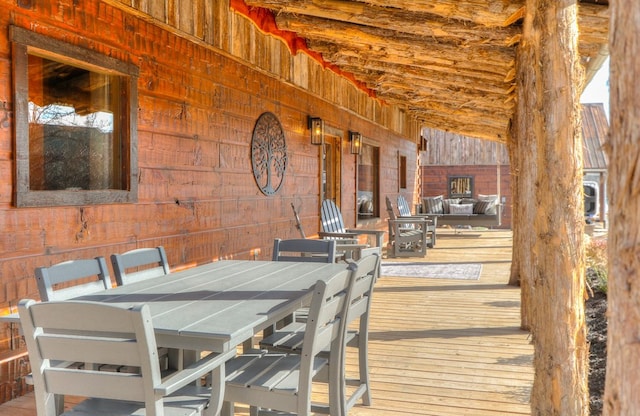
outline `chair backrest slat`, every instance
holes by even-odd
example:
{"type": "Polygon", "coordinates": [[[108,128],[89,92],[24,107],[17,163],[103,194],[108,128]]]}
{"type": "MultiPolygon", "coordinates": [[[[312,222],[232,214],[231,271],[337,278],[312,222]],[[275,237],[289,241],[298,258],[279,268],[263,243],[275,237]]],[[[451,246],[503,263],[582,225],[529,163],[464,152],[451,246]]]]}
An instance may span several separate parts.
{"type": "Polygon", "coordinates": [[[345,233],[346,231],[342,216],[340,211],[337,206],[333,200],[325,199],[321,205],[321,225],[322,231],[326,232],[339,233],[345,233]]]}
{"type": "Polygon", "coordinates": [[[165,251],[163,246],[149,248],[142,248],[129,251],[124,253],[111,255],[111,261],[113,268],[117,285],[120,286],[142,280],[165,275],[170,274],[170,270],[165,251]]]}
{"type": "Polygon", "coordinates": [[[336,244],[335,240],[290,239],[286,240],[278,239],[274,239],[273,257],[273,261],[287,261],[316,262],[331,263],[335,262],[336,254],[336,244]]]}
{"type": "Polygon", "coordinates": [[[111,282],[105,259],[101,256],[94,259],[87,259],[73,260],[60,263],[47,267],[40,267],[36,268],[35,273],[40,296],[42,301],[64,300],[110,288],[111,282]]]}
{"type": "Polygon", "coordinates": [[[72,374],[70,371],[57,368],[51,368],[46,373],[46,379],[49,386],[47,394],[71,395],[75,396],[136,401],[144,401],[144,398],[137,393],[140,389],[141,382],[139,377],[134,375],[117,372],[109,372],[105,371],[92,373],[86,372],[79,374],[72,374]]]}
{"type": "Polygon", "coordinates": [[[100,362],[106,364],[116,364],[132,366],[140,366],[136,343],[126,342],[122,342],[121,335],[111,340],[103,339],[97,339],[80,336],[61,337],[56,334],[52,335],[46,334],[42,334],[40,340],[40,344],[41,348],[46,349],[48,357],[53,360],[66,361],[72,361],[93,363],[100,362]]]}
{"type": "Polygon", "coordinates": [[[399,214],[401,217],[406,216],[412,216],[411,211],[409,205],[404,196],[400,195],[397,198],[397,203],[399,214]]]}

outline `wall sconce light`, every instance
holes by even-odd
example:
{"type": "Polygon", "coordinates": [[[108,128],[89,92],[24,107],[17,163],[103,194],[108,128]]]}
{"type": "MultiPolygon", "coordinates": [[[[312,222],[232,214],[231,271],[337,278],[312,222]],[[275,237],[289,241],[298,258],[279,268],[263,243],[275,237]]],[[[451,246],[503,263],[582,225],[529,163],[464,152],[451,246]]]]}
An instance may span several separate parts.
{"type": "Polygon", "coordinates": [[[316,145],[321,145],[324,141],[324,121],[320,118],[308,116],[308,127],[310,131],[311,137],[311,144],[316,145]]]}
{"type": "Polygon", "coordinates": [[[360,154],[360,153],[362,146],[362,136],[360,133],[356,132],[349,132],[350,139],[351,145],[351,154],[360,154]]]}

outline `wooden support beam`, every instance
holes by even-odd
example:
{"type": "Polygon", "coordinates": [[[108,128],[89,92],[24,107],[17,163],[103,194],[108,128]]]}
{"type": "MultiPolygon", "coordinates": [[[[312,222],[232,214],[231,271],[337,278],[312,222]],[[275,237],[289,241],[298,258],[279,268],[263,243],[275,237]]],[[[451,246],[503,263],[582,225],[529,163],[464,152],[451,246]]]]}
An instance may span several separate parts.
{"type": "Polygon", "coordinates": [[[513,126],[513,136],[509,147],[515,180],[514,191],[514,258],[517,269],[511,271],[520,278],[522,291],[523,325],[530,328],[535,349],[534,363],[535,375],[531,398],[531,413],[537,415],[565,415],[586,416],[589,412],[587,380],[588,353],[585,318],[584,208],[582,195],[583,157],[579,101],[583,75],[578,54],[577,0],[527,0],[527,15],[524,22],[523,38],[518,55],[518,97],[513,126]]]}
{"type": "Polygon", "coordinates": [[[640,2],[612,2],[611,64],[611,77],[610,81],[611,101],[611,125],[608,147],[609,161],[609,215],[610,221],[608,243],[609,260],[608,265],[608,331],[606,383],[603,415],[633,415],[640,409],[640,379],[637,374],[640,363],[640,345],[638,341],[638,330],[640,323],[640,288],[638,276],[640,269],[640,235],[638,231],[640,209],[638,163],[640,156],[640,144],[638,140],[638,132],[640,124],[640,85],[637,80],[640,75],[640,27],[637,23],[640,18],[640,2]]]}

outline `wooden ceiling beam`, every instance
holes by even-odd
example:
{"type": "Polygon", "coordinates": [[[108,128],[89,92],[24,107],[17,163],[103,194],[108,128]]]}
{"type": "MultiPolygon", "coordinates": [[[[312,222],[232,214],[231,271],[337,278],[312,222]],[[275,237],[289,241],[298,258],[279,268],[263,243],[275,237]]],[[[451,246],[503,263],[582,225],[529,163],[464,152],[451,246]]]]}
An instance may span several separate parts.
{"type": "Polygon", "coordinates": [[[432,97],[411,100],[411,98],[407,99],[406,94],[412,94],[405,91],[396,91],[385,94],[385,101],[399,105],[405,102],[405,107],[408,111],[415,112],[425,112],[434,111],[439,112],[441,117],[453,120],[463,120],[468,124],[486,124],[491,121],[497,126],[505,126],[505,117],[509,118],[513,110],[504,108],[500,109],[492,108],[487,107],[482,100],[470,101],[463,102],[459,99],[455,100],[447,100],[444,96],[437,100],[430,98],[432,97]]]}
{"type": "Polygon", "coordinates": [[[470,124],[467,119],[458,119],[451,117],[444,117],[436,111],[426,111],[422,109],[418,111],[408,111],[420,122],[422,126],[443,131],[451,132],[471,137],[483,139],[501,143],[505,143],[508,135],[508,126],[504,124],[489,123],[487,119],[477,120],[470,124]]]}
{"type": "Polygon", "coordinates": [[[505,75],[515,66],[515,47],[495,47],[484,45],[463,48],[422,37],[385,30],[323,19],[285,14],[276,16],[278,27],[295,32],[300,36],[307,39],[309,47],[313,49],[317,41],[321,41],[334,44],[336,48],[356,51],[364,57],[382,57],[387,56],[399,59],[397,63],[440,64],[454,68],[467,68],[473,71],[479,70],[505,75]]]}
{"type": "Polygon", "coordinates": [[[505,61],[499,66],[495,66],[492,62],[483,60],[484,55],[447,56],[444,51],[440,53],[433,53],[436,51],[419,50],[408,45],[403,47],[376,49],[346,44],[339,44],[335,42],[319,41],[314,40],[308,42],[309,47],[321,53],[326,61],[340,66],[354,62],[354,58],[363,63],[368,62],[376,62],[386,66],[411,67],[418,67],[435,74],[440,73],[453,74],[465,78],[481,80],[486,80],[492,83],[508,82],[512,80],[513,76],[512,72],[514,67],[505,66],[505,61]]]}
{"type": "Polygon", "coordinates": [[[470,22],[462,22],[427,13],[413,12],[395,8],[372,5],[351,1],[339,0],[319,0],[290,2],[286,0],[244,0],[249,6],[269,8],[277,14],[286,13],[298,16],[306,16],[346,22],[353,24],[397,31],[453,43],[459,46],[478,44],[493,44],[497,46],[512,46],[521,39],[521,28],[514,26],[491,28],[470,22]]]}
{"type": "Polygon", "coordinates": [[[424,85],[414,79],[412,84],[405,82],[398,78],[393,80],[387,79],[377,83],[375,86],[381,97],[388,97],[395,94],[406,94],[405,102],[410,105],[422,105],[428,102],[440,102],[447,103],[454,107],[467,107],[472,106],[501,114],[509,114],[514,108],[514,102],[512,97],[483,94],[476,91],[455,89],[433,88],[424,85]]]}
{"type": "Polygon", "coordinates": [[[392,3],[387,0],[357,0],[363,3],[383,7],[391,7],[408,11],[433,14],[446,19],[453,19],[471,22],[482,25],[492,27],[504,27],[509,26],[524,17],[524,10],[525,0],[500,1],[490,0],[467,0],[463,1],[455,0],[394,0],[392,3]]]}
{"type": "Polygon", "coordinates": [[[396,91],[390,91],[385,94],[384,101],[391,102],[412,111],[418,112],[423,111],[440,111],[442,116],[448,116],[454,118],[460,118],[471,124],[478,123],[486,123],[487,120],[494,120],[496,125],[505,125],[505,116],[510,116],[512,109],[506,108],[488,108],[482,101],[474,100],[463,101],[460,96],[455,101],[452,97],[442,96],[438,97],[430,96],[426,97],[420,96],[416,92],[409,90],[400,90],[396,91]],[[479,117],[483,120],[477,119],[474,117],[479,117]]]}
{"type": "Polygon", "coordinates": [[[498,1],[492,0],[395,0],[391,2],[386,0],[252,0],[245,0],[246,4],[256,7],[262,7],[270,9],[282,9],[286,7],[291,7],[291,3],[297,3],[299,7],[303,7],[308,11],[314,6],[339,12],[350,13],[353,15],[363,14],[367,8],[375,7],[391,11],[398,10],[435,16],[448,20],[454,19],[464,22],[469,22],[489,27],[508,27],[524,17],[525,0],[498,1]]]}
{"type": "Polygon", "coordinates": [[[352,73],[370,88],[379,92],[380,97],[384,97],[389,90],[401,90],[407,93],[407,102],[412,102],[423,99],[453,101],[458,100],[463,103],[471,101],[480,101],[485,102],[487,107],[499,109],[513,109],[513,103],[515,86],[508,84],[493,87],[481,82],[469,82],[458,77],[450,77],[446,81],[441,78],[424,76],[419,73],[412,73],[413,68],[383,71],[363,70],[361,66],[344,66],[344,69],[352,73]],[[480,89],[478,84],[482,84],[480,89]]]}
{"type": "Polygon", "coordinates": [[[608,44],[609,26],[609,15],[608,8],[599,5],[585,4],[581,4],[578,9],[579,41],[583,43],[596,43],[600,45],[604,44],[608,44]]]}
{"type": "Polygon", "coordinates": [[[436,85],[446,88],[452,88],[473,89],[483,93],[502,95],[512,95],[514,90],[514,82],[510,81],[505,82],[503,78],[498,76],[487,77],[473,73],[462,75],[456,72],[448,71],[444,68],[433,69],[419,66],[394,64],[356,57],[350,57],[341,62],[341,68],[347,72],[357,74],[359,78],[367,81],[378,79],[387,75],[407,78],[409,84],[413,78],[424,83],[436,85]]]}

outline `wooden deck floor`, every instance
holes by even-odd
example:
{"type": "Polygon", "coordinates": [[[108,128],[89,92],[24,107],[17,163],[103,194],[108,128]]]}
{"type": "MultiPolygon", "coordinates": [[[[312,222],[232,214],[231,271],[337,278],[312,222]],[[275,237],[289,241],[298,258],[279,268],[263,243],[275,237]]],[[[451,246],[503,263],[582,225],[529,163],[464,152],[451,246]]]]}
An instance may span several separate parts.
{"type": "Polygon", "coordinates": [[[436,248],[428,252],[425,261],[438,263],[477,262],[483,264],[480,279],[473,281],[464,280],[382,277],[376,287],[373,304],[370,338],[371,373],[374,402],[371,408],[362,407],[354,408],[350,415],[363,416],[394,415],[464,415],[483,416],[530,415],[529,396],[533,379],[532,362],[533,348],[528,339],[528,333],[520,330],[520,290],[507,285],[511,261],[511,233],[491,231],[481,233],[467,230],[457,235],[450,231],[439,232],[436,248]]]}
{"type": "MultiPolygon", "coordinates": [[[[351,410],[350,416],[432,415],[437,416],[501,416],[530,414],[529,395],[533,379],[532,364],[533,349],[525,332],[519,329],[520,300],[519,289],[507,286],[511,257],[511,233],[504,231],[478,231],[466,230],[459,234],[446,230],[439,230],[437,246],[420,261],[438,263],[482,263],[480,280],[425,279],[382,276],[377,284],[373,302],[370,335],[370,353],[373,400],[371,408],[358,405],[351,410]]],[[[35,416],[33,396],[29,395],[0,406],[0,415],[35,416]]],[[[385,261],[418,261],[414,258],[404,259],[390,259],[385,261]]],[[[237,415],[247,415],[245,409],[238,409],[237,415]]],[[[350,355],[348,365],[355,364],[350,355]]]]}

